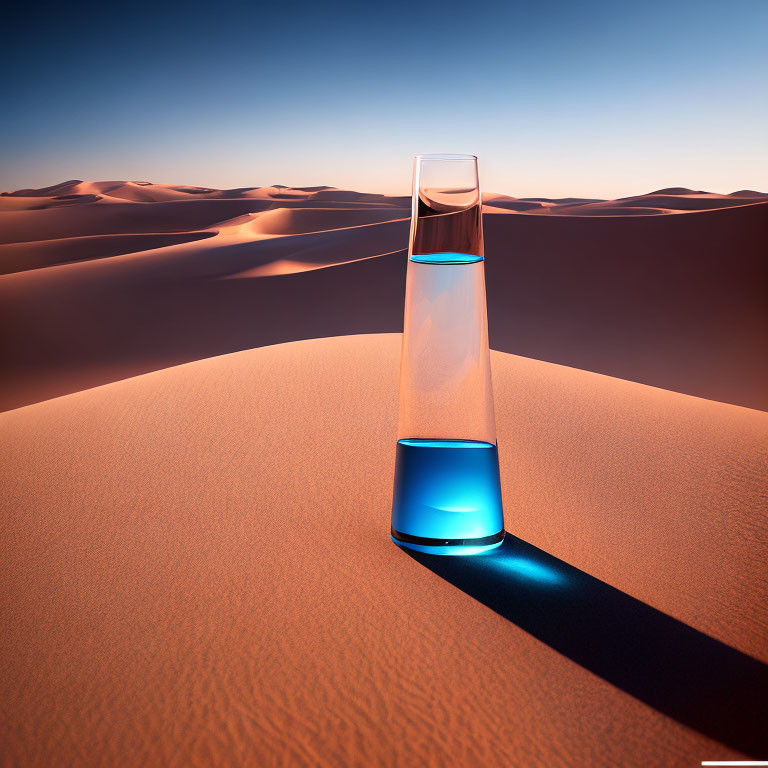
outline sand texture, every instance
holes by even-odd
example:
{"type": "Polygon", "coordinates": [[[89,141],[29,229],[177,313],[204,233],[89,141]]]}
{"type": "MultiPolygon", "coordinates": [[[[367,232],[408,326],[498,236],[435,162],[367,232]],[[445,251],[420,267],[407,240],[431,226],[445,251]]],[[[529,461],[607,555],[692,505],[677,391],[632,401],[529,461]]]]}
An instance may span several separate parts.
{"type": "Polygon", "coordinates": [[[756,725],[755,685],[763,683],[768,660],[765,553],[768,414],[494,351],[492,358],[507,529],[522,540],[496,562],[506,570],[489,595],[461,587],[461,572],[443,577],[394,546],[388,537],[393,469],[400,336],[389,334],[300,341],[201,360],[0,414],[3,528],[0,704],[4,765],[43,766],[377,765],[690,766],[704,759],[733,759],[768,747],[756,725]],[[730,726],[723,731],[703,690],[723,676],[714,665],[697,670],[691,696],[672,689],[678,680],[622,632],[633,628],[680,666],[711,658],[726,660],[733,698],[720,706],[730,726]],[[614,668],[577,641],[584,629],[617,664],[614,668]],[[561,607],[537,617],[527,601],[561,607]],[[512,590],[500,606],[498,588],[512,590]],[[581,599],[578,620],[568,612],[581,599]],[[726,713],[741,706],[738,723],[726,713]]]}
{"type": "Polygon", "coordinates": [[[677,766],[768,755],[768,573],[765,569],[768,513],[768,306],[765,302],[768,195],[744,189],[727,196],[675,187],[616,201],[484,196],[489,339],[507,535],[504,546],[481,558],[429,558],[400,551],[389,539],[410,199],[322,187],[217,189],[136,181],[74,181],[0,195],[0,606],[0,766],[62,766],[677,766]]]}

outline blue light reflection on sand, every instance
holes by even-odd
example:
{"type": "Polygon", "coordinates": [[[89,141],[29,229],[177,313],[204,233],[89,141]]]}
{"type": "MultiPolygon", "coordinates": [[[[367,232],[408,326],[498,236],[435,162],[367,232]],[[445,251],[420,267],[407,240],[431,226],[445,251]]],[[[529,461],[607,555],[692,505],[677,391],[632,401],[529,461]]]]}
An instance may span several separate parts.
{"type": "Polygon", "coordinates": [[[564,586],[569,582],[565,574],[543,563],[525,556],[515,553],[514,548],[492,551],[487,556],[483,556],[483,561],[489,566],[512,577],[517,578],[543,586],[564,586]]]}
{"type": "Polygon", "coordinates": [[[520,557],[508,557],[497,559],[494,564],[497,567],[503,568],[511,573],[528,580],[544,584],[563,584],[567,581],[561,574],[537,562],[520,557]]]}

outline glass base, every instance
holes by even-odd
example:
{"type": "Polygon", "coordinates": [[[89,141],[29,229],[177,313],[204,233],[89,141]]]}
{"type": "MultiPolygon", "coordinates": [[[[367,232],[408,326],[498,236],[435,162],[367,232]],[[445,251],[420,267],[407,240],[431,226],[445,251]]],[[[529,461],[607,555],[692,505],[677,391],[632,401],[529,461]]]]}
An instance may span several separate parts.
{"type": "Polygon", "coordinates": [[[411,438],[398,440],[397,446],[391,527],[393,537],[398,544],[420,551],[436,554],[475,554],[497,545],[503,538],[504,529],[497,448],[493,443],[472,440],[411,438]]]}
{"type": "Polygon", "coordinates": [[[462,556],[480,554],[495,549],[502,544],[505,534],[504,529],[495,535],[474,539],[433,539],[421,537],[409,536],[392,529],[391,536],[393,542],[399,546],[428,554],[445,555],[455,555],[462,556]]]}

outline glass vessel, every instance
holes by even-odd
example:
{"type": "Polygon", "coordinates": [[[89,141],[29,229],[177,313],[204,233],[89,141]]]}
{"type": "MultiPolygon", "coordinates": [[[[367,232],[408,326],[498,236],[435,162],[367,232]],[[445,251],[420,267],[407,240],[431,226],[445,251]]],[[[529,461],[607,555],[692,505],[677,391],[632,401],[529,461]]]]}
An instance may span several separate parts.
{"type": "Polygon", "coordinates": [[[417,155],[414,164],[411,231],[408,258],[400,379],[398,435],[392,517],[392,538],[398,545],[434,554],[476,554],[501,545],[504,531],[491,378],[485,291],[481,204],[476,157],[465,155],[417,155]]]}

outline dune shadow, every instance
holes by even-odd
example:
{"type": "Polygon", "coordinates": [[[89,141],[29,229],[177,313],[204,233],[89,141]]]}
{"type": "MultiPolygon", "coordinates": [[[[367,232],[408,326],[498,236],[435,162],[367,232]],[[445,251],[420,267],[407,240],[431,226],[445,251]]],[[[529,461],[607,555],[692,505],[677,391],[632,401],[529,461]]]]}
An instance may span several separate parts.
{"type": "Polygon", "coordinates": [[[682,724],[750,756],[768,755],[768,731],[765,727],[768,666],[691,627],[523,541],[508,534],[502,546],[486,554],[472,557],[444,557],[403,550],[424,566],[557,651],[631,695],[682,724]]]}

